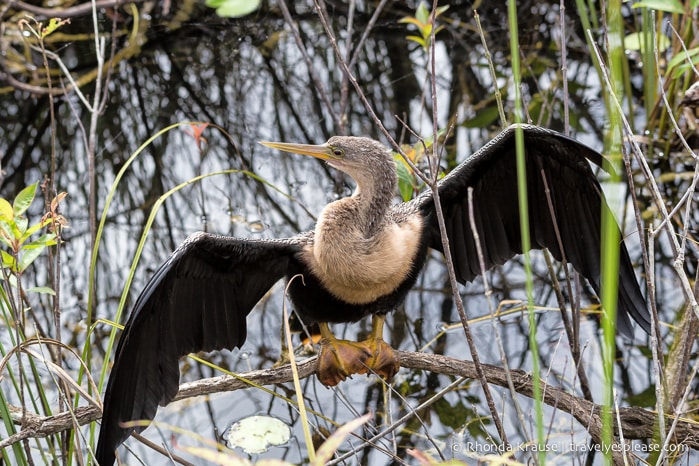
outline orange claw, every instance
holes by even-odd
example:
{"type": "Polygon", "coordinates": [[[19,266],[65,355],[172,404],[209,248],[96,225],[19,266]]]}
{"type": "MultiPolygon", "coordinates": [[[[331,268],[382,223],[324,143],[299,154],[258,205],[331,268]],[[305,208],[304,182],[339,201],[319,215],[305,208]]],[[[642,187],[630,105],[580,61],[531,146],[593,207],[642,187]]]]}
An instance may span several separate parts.
{"type": "Polygon", "coordinates": [[[319,357],[317,373],[320,381],[327,386],[334,386],[355,373],[367,373],[367,362],[372,356],[367,347],[361,343],[344,340],[323,338],[320,343],[321,347],[319,357]]]}
{"type": "Polygon", "coordinates": [[[374,316],[372,321],[373,329],[370,337],[366,341],[358,342],[337,339],[330,330],[327,323],[319,324],[322,337],[317,373],[319,379],[325,386],[334,386],[354,374],[375,373],[388,381],[390,381],[400,368],[399,360],[391,346],[382,340],[383,326],[385,316],[374,316]]]}
{"type": "Polygon", "coordinates": [[[376,374],[382,377],[389,383],[400,368],[399,359],[391,346],[381,339],[378,340],[368,340],[364,342],[373,347],[372,355],[366,363],[368,367],[372,369],[376,374]]]}

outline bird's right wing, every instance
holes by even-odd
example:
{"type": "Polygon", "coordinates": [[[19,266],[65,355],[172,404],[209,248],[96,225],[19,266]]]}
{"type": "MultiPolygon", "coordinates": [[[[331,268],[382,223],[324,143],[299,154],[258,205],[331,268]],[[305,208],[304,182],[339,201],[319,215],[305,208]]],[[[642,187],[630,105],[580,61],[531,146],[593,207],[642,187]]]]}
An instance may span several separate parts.
{"type": "Polygon", "coordinates": [[[246,337],[246,316],[274,283],[285,276],[290,258],[301,246],[293,240],[252,240],[197,233],[188,238],[157,271],[137,300],[121,336],[104,398],[104,409],[97,451],[98,464],[111,465],[114,461],[114,450],[134,431],[140,431],[144,428],[121,428],[119,423],[133,420],[153,420],[158,404],[165,405],[176,395],[179,384],[179,358],[193,352],[232,349],[243,344],[246,337]]]}
{"type": "MultiPolygon", "coordinates": [[[[530,125],[521,125],[524,135],[531,248],[548,248],[557,260],[565,259],[590,282],[596,292],[600,292],[601,211],[607,208],[601,188],[592,171],[589,162],[601,165],[602,157],[599,153],[574,140],[556,132],[530,125]]],[[[473,189],[473,215],[480,238],[486,270],[505,262],[515,255],[523,252],[521,242],[515,137],[514,126],[505,130],[446,176],[439,184],[439,193],[458,281],[470,281],[482,272],[469,217],[468,190],[473,189]]],[[[650,321],[644,298],[641,293],[625,246],[621,241],[619,261],[619,295],[618,328],[627,335],[634,335],[629,316],[636,320],[646,332],[650,333],[650,321]]],[[[442,246],[431,193],[426,192],[415,200],[427,222],[427,234],[430,247],[442,251],[442,246]]]]}

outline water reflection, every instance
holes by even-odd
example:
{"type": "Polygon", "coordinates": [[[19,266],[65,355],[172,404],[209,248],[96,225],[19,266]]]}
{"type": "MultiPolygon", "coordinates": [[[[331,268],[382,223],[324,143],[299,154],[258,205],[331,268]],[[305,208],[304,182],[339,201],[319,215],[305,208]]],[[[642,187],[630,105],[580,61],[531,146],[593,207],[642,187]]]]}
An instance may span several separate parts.
{"type": "MultiPolygon", "coordinates": [[[[200,147],[187,124],[162,134],[144,149],[115,188],[95,271],[98,317],[113,319],[139,239],[154,204],[162,194],[197,175],[234,169],[241,172],[212,176],[169,197],[154,219],[129,296],[131,302],[153,271],[187,235],[199,229],[239,236],[284,237],[310,227],[323,204],[351,192],[348,179],[317,161],[273,153],[255,143],[261,139],[320,143],[338,132],[382,138],[362,103],[345,79],[310,2],[294,2],[294,16],[305,54],[301,52],[275,4],[243,20],[225,21],[214,17],[198,3],[183,1],[171,5],[139,3],[139,34],[129,35],[136,22],[127,7],[117,10],[116,35],[107,37],[117,54],[126,50],[129,58],[116,62],[107,82],[106,106],[99,116],[94,198],[100,212],[120,169],[145,141],[172,123],[184,121],[212,123],[202,134],[206,141],[200,147]]],[[[390,133],[406,143],[415,141],[396,119],[396,114],[422,136],[431,134],[431,103],[424,53],[404,38],[408,30],[397,21],[415,9],[398,1],[386,7],[360,50],[354,48],[373,14],[367,3],[359,2],[348,47],[347,4],[327,2],[342,51],[355,60],[354,72],[369,102],[390,133]]],[[[493,82],[468,3],[453,1],[437,45],[439,127],[455,124],[444,165],[453,166],[488,140],[498,127],[493,82]]],[[[56,187],[70,193],[63,212],[72,224],[65,234],[62,306],[67,329],[85,318],[90,255],[89,168],[83,129],[89,126],[89,114],[73,93],[55,98],[56,187]]],[[[6,198],[50,172],[51,136],[48,96],[3,88],[0,152],[5,173],[1,194],[6,198]]],[[[557,8],[545,2],[520,2],[522,54],[527,72],[524,82],[531,120],[556,130],[563,127],[557,8]]],[[[443,332],[443,323],[458,322],[441,259],[434,257],[391,325],[386,339],[403,350],[418,350],[431,342],[429,350],[461,358],[470,357],[461,331],[443,332]]],[[[394,419],[450,383],[451,377],[402,370],[397,381],[399,396],[384,398],[378,385],[360,376],[331,392],[312,379],[302,381],[311,407],[340,423],[370,410],[380,413],[389,405],[394,419]]],[[[269,411],[293,425],[297,443],[277,455],[295,463],[305,460],[296,411],[284,402],[254,390],[177,403],[160,411],[158,420],[216,439],[234,419],[269,411]]],[[[398,456],[405,456],[404,445],[453,455],[444,443],[466,423],[471,436],[481,442],[490,425],[479,425],[473,418],[487,413],[477,384],[465,384],[444,399],[431,414],[421,413],[423,423],[412,421],[396,438],[398,456]]],[[[599,87],[574,8],[569,8],[568,69],[570,113],[576,136],[599,149],[604,122],[599,87]]],[[[279,358],[282,298],[280,285],[249,318],[249,337],[242,350],[209,355],[215,363],[236,372],[269,366],[279,358]]],[[[575,388],[575,374],[567,352],[557,311],[537,314],[542,365],[551,370],[549,382],[575,388]]],[[[511,90],[506,18],[502,5],[482,5],[480,12],[498,83],[507,100],[511,90]]],[[[531,368],[527,319],[514,313],[499,321],[511,367],[531,368]]],[[[620,400],[649,388],[647,361],[633,347],[625,347],[618,388],[620,400]]],[[[524,299],[522,268],[516,259],[495,271],[491,277],[496,299],[524,299]]],[[[95,66],[94,42],[74,38],[55,47],[76,76],[95,66]]],[[[590,319],[581,326],[590,379],[599,381],[597,323],[590,319]]],[[[556,306],[545,262],[539,255],[535,263],[536,303],[556,306]]],[[[500,364],[489,321],[473,324],[484,362],[500,364]]],[[[470,317],[489,314],[480,280],[462,288],[470,317]]],[[[217,375],[212,369],[186,361],[183,380],[217,375]]],[[[358,460],[364,464],[389,463],[391,459],[377,448],[361,452],[358,460]]],[[[666,280],[657,288],[670,311],[682,304],[665,291],[675,289],[674,280],[666,280]]],[[[367,321],[339,329],[338,334],[352,339],[368,331],[367,321]]],[[[93,367],[101,367],[107,340],[96,338],[93,367]]],[[[69,26],[72,33],[91,31],[91,21],[75,17],[69,26]]],[[[100,28],[107,34],[113,27],[108,14],[100,15],[100,28]]],[[[282,385],[272,389],[289,397],[292,389],[282,385]]],[[[96,92],[93,82],[82,87],[88,97],[96,92]]],[[[84,328],[74,335],[78,346],[85,340],[84,328]]],[[[160,433],[153,427],[147,434],[158,442],[160,433]]],[[[584,285],[580,291],[585,304],[590,291],[584,285]]],[[[511,441],[524,439],[514,426],[511,441]]],[[[110,328],[102,326],[97,335],[106,336],[110,328]]],[[[389,440],[380,447],[396,452],[389,440]]],[[[334,429],[328,422],[316,420],[323,428],[334,429]]],[[[36,270],[37,283],[46,275],[36,270]]],[[[510,428],[518,423],[511,413],[510,428]]],[[[641,257],[636,246],[632,259],[641,257]]]]}

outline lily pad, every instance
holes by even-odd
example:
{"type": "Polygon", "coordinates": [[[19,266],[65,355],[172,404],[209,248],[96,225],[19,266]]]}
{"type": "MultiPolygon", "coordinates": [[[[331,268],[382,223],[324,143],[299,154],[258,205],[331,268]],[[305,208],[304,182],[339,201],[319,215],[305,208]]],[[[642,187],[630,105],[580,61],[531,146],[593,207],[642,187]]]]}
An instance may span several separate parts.
{"type": "Polygon", "coordinates": [[[288,442],[290,438],[291,431],[288,425],[279,419],[269,416],[255,415],[240,420],[234,423],[230,428],[227,434],[227,440],[231,448],[240,447],[245,453],[252,454],[258,454],[267,451],[270,447],[282,445],[288,442]]]}

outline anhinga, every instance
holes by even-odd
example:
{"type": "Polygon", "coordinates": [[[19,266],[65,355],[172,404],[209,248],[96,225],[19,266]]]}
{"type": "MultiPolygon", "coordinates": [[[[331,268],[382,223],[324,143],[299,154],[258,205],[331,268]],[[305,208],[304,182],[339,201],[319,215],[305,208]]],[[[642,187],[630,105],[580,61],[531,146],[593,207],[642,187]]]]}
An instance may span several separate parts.
{"type": "MultiPolygon", "coordinates": [[[[318,376],[324,384],[333,386],[350,375],[371,370],[390,379],[398,368],[398,362],[381,335],[385,315],[403,301],[425,263],[428,248],[443,251],[431,192],[426,192],[409,202],[392,205],[397,186],[396,166],[388,149],[375,140],[358,137],[332,137],[323,145],[262,143],[272,148],[316,157],[351,176],[358,186],[352,196],[332,202],[323,209],[314,230],[286,239],[257,240],[197,233],[187,238],[158,270],[138,298],[121,337],[104,398],[104,409],[96,457],[102,466],[113,464],[116,449],[136,428],[121,428],[120,422],[154,418],[157,406],[169,403],[178,391],[180,357],[195,352],[240,347],[246,339],[246,316],[277,280],[302,275],[303,279],[292,280],[289,291],[295,310],[306,324],[319,323],[322,337],[318,376]],[[328,322],[353,322],[372,314],[374,329],[368,341],[358,343],[335,339],[328,327],[328,322]]],[[[600,259],[601,209],[609,209],[588,161],[601,165],[601,154],[556,132],[529,125],[520,125],[524,134],[531,243],[534,248],[547,248],[558,261],[565,259],[588,280],[597,293],[600,289],[600,259]]],[[[514,127],[509,127],[442,179],[438,187],[458,281],[467,283],[481,273],[469,219],[467,188],[473,187],[473,209],[487,269],[522,252],[517,194],[514,127]]],[[[617,328],[628,337],[634,334],[629,316],[649,333],[649,315],[624,244],[620,244],[617,328]]]]}

